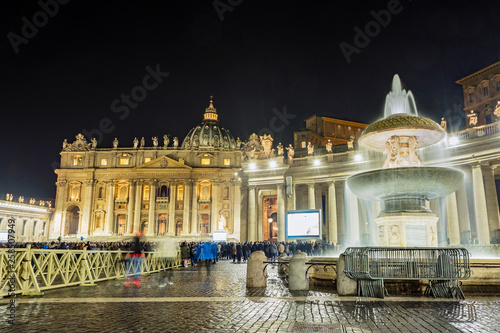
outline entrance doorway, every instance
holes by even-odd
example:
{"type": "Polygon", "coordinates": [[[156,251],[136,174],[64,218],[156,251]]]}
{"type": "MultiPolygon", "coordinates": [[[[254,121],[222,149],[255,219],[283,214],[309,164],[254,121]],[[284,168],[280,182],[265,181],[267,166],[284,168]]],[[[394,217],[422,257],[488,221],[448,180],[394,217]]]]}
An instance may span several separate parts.
{"type": "Polygon", "coordinates": [[[125,233],[126,219],[126,215],[122,214],[118,215],[117,231],[116,231],[118,235],[122,235],[125,233]]]}
{"type": "Polygon", "coordinates": [[[278,226],[277,215],[277,196],[263,196],[263,214],[262,218],[263,222],[263,239],[266,241],[277,241],[278,226]]]}
{"type": "Polygon", "coordinates": [[[200,217],[200,233],[203,234],[207,234],[210,232],[209,225],[210,220],[209,215],[210,214],[201,214],[200,217]]]}
{"type": "Polygon", "coordinates": [[[70,235],[75,235],[78,233],[79,221],[80,209],[76,206],[74,206],[67,209],[67,234],[70,235]]]}

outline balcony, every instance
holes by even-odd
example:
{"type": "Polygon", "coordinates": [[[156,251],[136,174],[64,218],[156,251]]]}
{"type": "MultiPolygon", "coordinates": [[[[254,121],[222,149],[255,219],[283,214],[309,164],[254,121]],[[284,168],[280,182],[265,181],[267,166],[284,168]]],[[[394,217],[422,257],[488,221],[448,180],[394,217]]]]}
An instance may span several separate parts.
{"type": "Polygon", "coordinates": [[[156,202],[160,204],[161,203],[168,203],[169,201],[169,197],[157,197],[156,200],[156,202]]]}

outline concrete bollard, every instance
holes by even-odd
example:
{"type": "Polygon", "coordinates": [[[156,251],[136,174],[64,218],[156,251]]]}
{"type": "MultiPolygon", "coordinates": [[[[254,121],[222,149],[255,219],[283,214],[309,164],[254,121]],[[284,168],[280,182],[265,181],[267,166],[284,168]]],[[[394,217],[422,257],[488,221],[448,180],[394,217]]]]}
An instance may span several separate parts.
{"type": "Polygon", "coordinates": [[[357,280],[349,278],[344,272],[345,268],[345,257],[343,253],[341,253],[337,262],[337,292],[339,296],[353,296],[357,295],[357,280]]]}
{"type": "Polygon", "coordinates": [[[289,262],[289,290],[294,291],[305,290],[309,290],[309,281],[307,277],[306,278],[307,264],[306,266],[307,257],[306,253],[300,252],[302,251],[297,251],[292,257],[289,262]]]}
{"type": "Polygon", "coordinates": [[[247,287],[251,288],[267,287],[267,279],[264,270],[266,258],[264,251],[254,251],[251,255],[247,262],[247,287]]]}

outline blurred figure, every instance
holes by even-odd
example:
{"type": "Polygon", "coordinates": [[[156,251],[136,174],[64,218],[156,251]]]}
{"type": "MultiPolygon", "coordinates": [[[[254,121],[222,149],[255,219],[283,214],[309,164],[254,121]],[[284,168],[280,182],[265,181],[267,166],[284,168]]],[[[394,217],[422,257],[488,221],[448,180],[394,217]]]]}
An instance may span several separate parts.
{"type": "Polygon", "coordinates": [[[126,278],[125,287],[129,287],[131,278],[133,277],[133,283],[136,287],[141,285],[140,279],[142,271],[142,263],[144,256],[142,251],[143,247],[140,242],[141,233],[137,233],[134,239],[132,247],[133,253],[129,255],[128,262],[128,266],[126,260],[126,278]]]}
{"type": "Polygon", "coordinates": [[[181,256],[183,260],[183,265],[184,267],[188,267],[188,261],[190,257],[190,250],[186,242],[183,242],[180,249],[181,249],[181,256]]]}

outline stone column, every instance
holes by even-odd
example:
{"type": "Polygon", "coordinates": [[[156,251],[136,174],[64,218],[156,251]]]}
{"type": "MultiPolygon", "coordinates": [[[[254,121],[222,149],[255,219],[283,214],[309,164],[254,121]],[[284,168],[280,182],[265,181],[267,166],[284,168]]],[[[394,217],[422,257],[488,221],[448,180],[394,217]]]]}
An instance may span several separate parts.
{"type": "Polygon", "coordinates": [[[285,211],[284,190],[284,184],[277,184],[277,208],[278,230],[278,235],[277,239],[279,243],[280,242],[285,241],[286,236],[285,223],[285,211]]]}
{"type": "Polygon", "coordinates": [[[295,190],[295,184],[292,184],[292,192],[291,196],[287,197],[287,210],[295,210],[296,201],[295,190]]]}
{"type": "Polygon", "coordinates": [[[169,208],[168,223],[167,234],[171,236],[175,235],[175,225],[176,221],[175,221],[176,199],[176,183],[171,183],[170,186],[169,208]]]}
{"type": "Polygon", "coordinates": [[[210,223],[211,223],[210,233],[212,233],[217,230],[217,223],[219,219],[220,214],[219,213],[220,188],[220,184],[219,180],[212,180],[212,190],[211,211],[211,219],[210,223]]]}
{"type": "Polygon", "coordinates": [[[234,193],[233,202],[233,235],[239,240],[241,240],[241,230],[240,228],[241,224],[240,220],[241,214],[241,181],[234,180],[233,183],[234,184],[233,189],[234,193]]]}
{"type": "Polygon", "coordinates": [[[148,231],[146,235],[147,236],[154,236],[156,231],[156,188],[157,182],[156,184],[156,179],[152,179],[154,180],[151,180],[150,191],[149,205],[148,226],[148,231]]]}
{"type": "Polygon", "coordinates": [[[189,234],[190,209],[191,193],[191,187],[192,181],[190,180],[185,180],[184,183],[184,190],[183,211],[183,219],[182,230],[182,234],[185,235],[189,234]]]}
{"type": "Polygon", "coordinates": [[[47,233],[51,239],[53,239],[63,235],[64,229],[64,204],[67,200],[67,180],[60,180],[56,182],[57,189],[56,194],[56,198],[55,213],[53,223],[49,228],[47,233]]]}
{"type": "Polygon", "coordinates": [[[458,215],[458,210],[456,196],[454,191],[446,197],[446,208],[447,220],[446,222],[448,239],[451,246],[455,246],[460,245],[460,233],[458,215]]]}
{"type": "Polygon", "coordinates": [[[110,181],[106,181],[107,187],[107,205],[106,220],[105,225],[104,232],[110,234],[113,232],[114,208],[114,180],[108,180],[110,181]]]}
{"type": "Polygon", "coordinates": [[[476,222],[476,226],[478,238],[480,244],[489,244],[490,240],[489,228],[485,194],[483,178],[481,167],[479,164],[472,166],[473,191],[475,216],[476,222]]]}
{"type": "Polygon", "coordinates": [[[332,181],[328,183],[328,199],[327,204],[328,214],[327,218],[328,224],[327,222],[328,228],[328,241],[334,243],[334,244],[338,242],[337,223],[337,216],[336,199],[335,186],[335,182],[332,181]]]}
{"type": "Polygon", "coordinates": [[[256,217],[257,218],[256,214],[257,210],[256,203],[256,195],[255,191],[256,187],[252,185],[248,187],[248,240],[253,242],[257,240],[256,237],[257,225],[256,227],[257,221],[256,217]]]}
{"type": "Polygon", "coordinates": [[[315,201],[315,184],[308,184],[308,209],[314,209],[316,208],[315,201]]]}
{"type": "Polygon", "coordinates": [[[140,221],[142,206],[142,181],[140,180],[136,182],[135,199],[135,206],[134,213],[133,228],[132,232],[135,233],[140,232],[140,225],[141,221],[140,221]]]}
{"type": "Polygon", "coordinates": [[[257,237],[256,235],[257,240],[262,241],[263,239],[263,198],[262,191],[259,190],[257,193],[257,212],[256,216],[257,216],[256,221],[257,233],[257,237]]]}
{"type": "Polygon", "coordinates": [[[198,207],[198,195],[197,191],[198,187],[196,183],[194,183],[192,189],[192,205],[191,214],[192,212],[191,221],[191,226],[190,230],[192,236],[198,233],[198,211],[197,213],[198,207]]]}
{"type": "Polygon", "coordinates": [[[129,183],[129,188],[128,203],[127,224],[125,230],[125,234],[127,233],[131,233],[133,232],[134,222],[134,216],[135,194],[136,181],[132,179],[129,183]]]}
{"type": "MultiPolygon", "coordinates": [[[[459,222],[461,236],[462,238],[468,232],[470,236],[470,222],[469,215],[468,200],[466,192],[465,180],[464,182],[456,192],[457,196],[457,203],[459,222]]],[[[462,239],[465,240],[467,239],[462,239]]]]}
{"type": "Polygon", "coordinates": [[[345,227],[344,204],[344,182],[340,182],[341,186],[337,187],[336,188],[336,204],[337,212],[336,210],[337,218],[337,227],[339,243],[342,235],[343,239],[343,244],[345,244],[346,236],[345,231],[345,227]]]}
{"type": "Polygon", "coordinates": [[[490,241],[495,237],[495,229],[500,229],[500,221],[498,200],[496,186],[495,182],[494,171],[495,167],[488,165],[482,168],[483,173],[484,177],[484,183],[486,199],[486,204],[488,217],[488,221],[490,234],[490,241]]]}
{"type": "Polygon", "coordinates": [[[93,180],[85,180],[84,185],[85,183],[85,190],[84,188],[85,193],[83,199],[83,203],[82,222],[80,226],[79,234],[85,237],[89,235],[90,229],[89,231],[90,220],[92,216],[92,210],[93,198],[94,186],[97,181],[93,180]]]}
{"type": "Polygon", "coordinates": [[[248,241],[248,190],[247,186],[241,186],[241,195],[240,202],[241,206],[240,217],[240,241],[248,241]]]}

